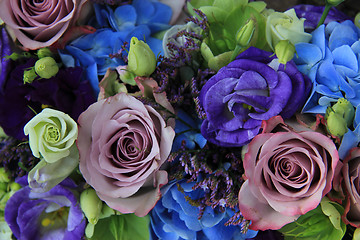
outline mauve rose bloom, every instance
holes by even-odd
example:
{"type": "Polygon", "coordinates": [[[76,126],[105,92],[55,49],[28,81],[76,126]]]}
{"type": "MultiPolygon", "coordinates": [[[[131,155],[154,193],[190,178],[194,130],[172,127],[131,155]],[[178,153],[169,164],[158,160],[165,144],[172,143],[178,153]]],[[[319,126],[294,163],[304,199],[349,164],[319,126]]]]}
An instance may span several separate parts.
{"type": "Polygon", "coordinates": [[[258,135],[249,143],[247,152],[244,157],[244,166],[246,179],[239,192],[239,208],[244,218],[252,221],[249,229],[258,230],[279,229],[286,224],[295,220],[301,215],[317,207],[323,197],[331,190],[335,169],[339,161],[337,149],[332,140],[319,132],[310,131],[300,131],[296,132],[291,128],[285,124],[280,116],[276,116],[267,121],[263,122],[262,127],[263,131],[258,135]]]}
{"type": "Polygon", "coordinates": [[[0,0],[0,17],[13,31],[16,37],[25,48],[32,49],[37,49],[49,46],[59,39],[68,28],[73,25],[78,16],[83,5],[87,0],[44,0],[40,1],[30,0],[24,1],[4,0],[0,0]]]}
{"type": "Polygon", "coordinates": [[[170,153],[175,132],[164,120],[158,112],[151,107],[144,104],[135,98],[125,93],[120,93],[112,97],[98,101],[90,106],[78,119],[79,131],[77,142],[80,155],[80,169],[87,183],[91,185],[97,192],[98,196],[112,208],[124,213],[134,213],[138,216],[144,216],[153,208],[160,196],[160,187],[168,182],[166,171],[160,169],[170,153]]]}
{"type": "Polygon", "coordinates": [[[349,155],[345,158],[343,162],[344,164],[342,168],[342,180],[344,185],[346,198],[344,215],[343,218],[344,222],[358,228],[360,227],[360,148],[357,147],[350,150],[349,155]]]}
{"type": "Polygon", "coordinates": [[[200,94],[200,101],[206,113],[206,119],[202,122],[201,132],[206,139],[212,143],[226,147],[235,147],[242,146],[250,142],[251,139],[258,134],[262,120],[267,120],[274,116],[279,115],[285,118],[289,118],[304,104],[311,89],[311,84],[310,80],[297,70],[295,64],[291,61],[287,63],[285,68],[276,61],[275,57],[271,57],[272,53],[264,51],[254,47],[251,47],[243,52],[232,62],[219,70],[217,74],[210,78],[202,88],[200,94]]]}

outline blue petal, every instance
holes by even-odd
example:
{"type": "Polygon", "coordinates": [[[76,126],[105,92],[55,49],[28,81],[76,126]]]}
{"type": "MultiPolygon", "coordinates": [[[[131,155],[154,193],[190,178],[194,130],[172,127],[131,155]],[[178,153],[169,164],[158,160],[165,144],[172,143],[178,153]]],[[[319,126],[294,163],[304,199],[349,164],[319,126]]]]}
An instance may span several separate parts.
{"type": "Polygon", "coordinates": [[[359,39],[357,34],[351,26],[343,24],[339,24],[341,25],[336,26],[332,32],[329,38],[329,47],[332,51],[339,47],[343,45],[350,45],[350,46],[356,41],[359,39]]]}
{"type": "Polygon", "coordinates": [[[353,51],[349,45],[344,45],[342,46],[337,48],[332,52],[334,59],[334,63],[340,65],[347,67],[356,72],[358,71],[358,64],[357,59],[353,51]]]}
{"type": "Polygon", "coordinates": [[[135,27],[136,20],[137,18],[137,14],[135,8],[131,5],[124,5],[116,8],[114,12],[110,16],[110,23],[113,28],[117,31],[128,31],[133,28],[135,27]]]}
{"type": "Polygon", "coordinates": [[[324,29],[325,31],[325,27],[324,25],[320,25],[316,30],[312,32],[312,38],[311,42],[317,46],[318,46],[322,53],[323,58],[325,56],[325,52],[326,44],[325,34],[324,29]]]}
{"type": "Polygon", "coordinates": [[[324,56],[321,50],[318,45],[307,43],[299,43],[295,45],[296,51],[295,57],[294,58],[294,62],[298,65],[307,65],[309,69],[315,65],[318,62],[324,58],[324,56]]]}

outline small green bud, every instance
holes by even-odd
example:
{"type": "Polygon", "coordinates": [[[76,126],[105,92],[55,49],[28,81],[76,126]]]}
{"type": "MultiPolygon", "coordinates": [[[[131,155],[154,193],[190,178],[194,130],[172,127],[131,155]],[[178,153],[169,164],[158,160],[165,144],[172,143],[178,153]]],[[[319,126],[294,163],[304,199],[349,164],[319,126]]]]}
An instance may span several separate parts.
{"type": "Polygon", "coordinates": [[[48,79],[54,76],[58,73],[59,69],[59,68],[55,60],[51,57],[46,57],[39,59],[35,64],[35,72],[42,78],[48,79]]]}
{"type": "Polygon", "coordinates": [[[103,203],[99,198],[97,195],[95,190],[91,188],[88,188],[83,191],[80,196],[80,206],[85,215],[90,223],[95,225],[98,221],[101,213],[103,203]]]}
{"type": "Polygon", "coordinates": [[[359,28],[360,28],[360,12],[358,12],[355,17],[354,22],[355,25],[359,28]]]}
{"type": "Polygon", "coordinates": [[[2,183],[6,183],[10,182],[10,176],[5,170],[5,168],[0,168],[0,182],[2,183]]]}
{"type": "Polygon", "coordinates": [[[335,136],[342,137],[347,131],[348,130],[346,121],[345,120],[342,116],[342,115],[336,112],[330,111],[327,115],[327,119],[326,117],[327,123],[327,128],[330,133],[335,136]]]}
{"type": "Polygon", "coordinates": [[[34,80],[38,75],[36,73],[34,68],[29,69],[31,70],[25,70],[23,76],[23,78],[24,84],[28,83],[32,83],[34,80]]]}
{"type": "Polygon", "coordinates": [[[295,46],[288,40],[281,40],[276,44],[275,49],[275,53],[278,59],[279,63],[284,64],[284,65],[293,58],[295,51],[295,46]]]}
{"type": "Polygon", "coordinates": [[[53,55],[53,53],[48,49],[50,48],[44,47],[46,48],[41,48],[37,50],[37,55],[39,59],[46,57],[52,57],[53,55]]]}
{"type": "Polygon", "coordinates": [[[156,65],[156,59],[155,55],[150,48],[146,43],[142,41],[137,39],[136,37],[132,37],[130,43],[130,48],[128,56],[128,70],[134,73],[138,76],[145,76],[145,77],[149,76],[155,71],[156,65]]]}
{"type": "Polygon", "coordinates": [[[349,127],[352,125],[354,116],[355,116],[355,112],[354,108],[351,103],[347,100],[343,98],[342,98],[338,100],[337,103],[332,106],[332,110],[337,113],[338,113],[344,118],[346,122],[348,127],[349,127]]]}
{"type": "Polygon", "coordinates": [[[249,45],[251,40],[252,40],[256,27],[256,20],[252,18],[247,21],[247,22],[244,26],[240,28],[236,34],[236,40],[237,44],[241,46],[241,47],[245,47],[249,45]]]}
{"type": "Polygon", "coordinates": [[[343,2],[345,0],[326,0],[327,4],[334,6],[336,6],[343,2]]]}
{"type": "Polygon", "coordinates": [[[13,182],[9,184],[9,187],[11,192],[15,192],[19,190],[20,188],[21,190],[21,185],[15,182],[13,182]]]}

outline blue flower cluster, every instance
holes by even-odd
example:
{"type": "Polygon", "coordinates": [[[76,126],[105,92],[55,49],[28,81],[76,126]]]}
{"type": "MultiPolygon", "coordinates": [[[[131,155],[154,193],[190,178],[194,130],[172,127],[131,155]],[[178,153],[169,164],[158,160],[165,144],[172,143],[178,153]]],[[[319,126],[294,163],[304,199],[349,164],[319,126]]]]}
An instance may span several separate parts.
{"type": "Polygon", "coordinates": [[[126,64],[120,59],[115,57],[111,58],[110,56],[119,54],[126,42],[130,42],[131,37],[136,37],[141,40],[145,41],[156,55],[161,53],[162,49],[162,40],[153,37],[154,34],[169,28],[169,24],[172,14],[171,8],[169,6],[156,1],[144,0],[134,0],[131,5],[121,5],[114,9],[109,6],[94,4],[95,12],[95,17],[88,23],[95,28],[96,32],[81,37],[76,39],[66,46],[64,50],[60,52],[63,61],[68,67],[75,66],[82,66],[86,71],[87,76],[94,90],[96,95],[99,91],[99,81],[98,76],[103,76],[108,68],[114,69],[117,66],[126,64]]]}
{"type": "Polygon", "coordinates": [[[187,183],[184,179],[180,181],[170,183],[162,189],[163,193],[163,196],[150,213],[151,221],[151,226],[150,230],[151,234],[151,239],[175,240],[178,239],[208,239],[213,240],[224,239],[246,239],[255,237],[258,231],[248,230],[246,234],[241,234],[241,226],[232,226],[234,225],[226,226],[224,225],[234,213],[228,208],[223,212],[219,211],[219,209],[213,209],[208,206],[205,208],[203,216],[199,220],[199,208],[190,204],[188,198],[196,200],[204,195],[204,191],[201,189],[192,190],[196,182],[187,183]]]}
{"type": "Polygon", "coordinates": [[[358,108],[360,100],[360,30],[352,21],[348,20],[340,23],[334,21],[321,26],[312,32],[312,39],[310,43],[299,43],[295,45],[296,49],[296,53],[294,60],[299,70],[308,76],[312,80],[313,86],[311,94],[303,109],[303,113],[326,114],[326,109],[341,98],[347,99],[356,109],[355,119],[353,125],[354,130],[346,133],[339,148],[339,156],[343,159],[349,150],[360,142],[360,108],[358,108]]]}

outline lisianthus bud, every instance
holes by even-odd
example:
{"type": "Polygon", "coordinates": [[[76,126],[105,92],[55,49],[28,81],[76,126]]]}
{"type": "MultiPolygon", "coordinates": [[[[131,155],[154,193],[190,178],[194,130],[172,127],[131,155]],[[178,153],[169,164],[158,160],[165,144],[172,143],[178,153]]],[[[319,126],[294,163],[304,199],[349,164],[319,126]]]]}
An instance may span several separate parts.
{"type": "Polygon", "coordinates": [[[38,76],[36,73],[34,68],[32,68],[29,70],[24,71],[23,78],[24,84],[28,83],[32,83],[34,79],[38,76]]]}
{"type": "Polygon", "coordinates": [[[347,131],[348,130],[346,121],[345,120],[342,116],[342,115],[336,112],[330,111],[327,115],[326,119],[327,121],[327,128],[330,133],[335,136],[342,137],[347,131]]]}
{"type": "Polygon", "coordinates": [[[245,47],[249,45],[252,38],[254,34],[256,27],[256,19],[250,18],[244,26],[240,28],[236,35],[236,40],[237,44],[241,46],[241,47],[245,47]]]}
{"type": "Polygon", "coordinates": [[[94,189],[90,188],[88,188],[81,193],[80,198],[80,205],[82,210],[90,223],[95,225],[97,222],[100,216],[103,203],[99,198],[96,193],[94,189]]]}
{"type": "Polygon", "coordinates": [[[37,50],[37,55],[39,59],[46,57],[52,57],[53,55],[53,53],[48,49],[50,48],[48,48],[44,47],[46,48],[41,48],[37,50]]]}
{"type": "Polygon", "coordinates": [[[131,41],[130,42],[130,48],[128,56],[128,70],[133,72],[134,73],[138,76],[150,76],[154,71],[156,67],[156,59],[155,55],[150,48],[146,43],[142,41],[137,39],[136,37],[132,37],[131,41]]]}
{"type": "Polygon", "coordinates": [[[46,57],[39,59],[35,64],[35,72],[42,78],[48,79],[54,76],[58,73],[59,69],[59,68],[55,60],[51,57],[46,57]]]}
{"type": "Polygon", "coordinates": [[[343,98],[342,98],[338,100],[337,103],[332,106],[332,110],[337,113],[338,113],[344,118],[346,122],[348,127],[353,123],[353,120],[355,113],[354,107],[352,105],[349,101],[343,98]]]}
{"type": "Polygon", "coordinates": [[[326,0],[327,4],[329,4],[333,6],[336,6],[343,2],[345,0],[326,0]]]}
{"type": "Polygon", "coordinates": [[[293,58],[295,51],[295,46],[288,40],[281,40],[276,44],[275,49],[275,53],[279,61],[279,63],[284,64],[285,64],[293,58]]]}

